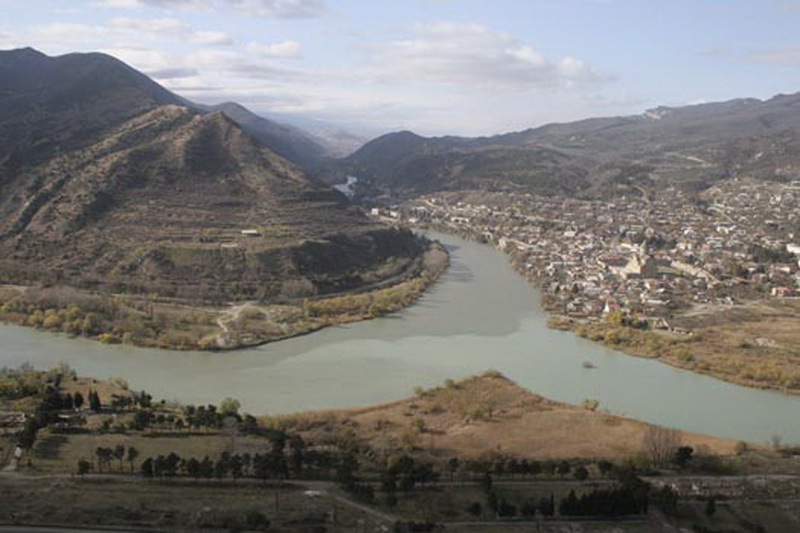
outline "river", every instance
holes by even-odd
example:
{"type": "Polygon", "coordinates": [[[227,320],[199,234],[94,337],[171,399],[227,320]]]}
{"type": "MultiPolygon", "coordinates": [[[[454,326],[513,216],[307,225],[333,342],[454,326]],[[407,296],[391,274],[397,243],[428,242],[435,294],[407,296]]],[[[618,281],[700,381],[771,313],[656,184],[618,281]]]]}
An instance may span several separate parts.
{"type": "Polygon", "coordinates": [[[664,365],[656,361],[630,357],[565,332],[547,329],[545,313],[540,309],[538,292],[527,284],[495,249],[447,235],[433,234],[451,250],[451,269],[415,306],[390,317],[324,329],[316,333],[237,352],[177,352],[110,345],[14,326],[0,325],[0,366],[16,366],[27,362],[44,369],[64,360],[83,375],[101,378],[123,376],[136,389],[145,389],[156,397],[191,403],[217,403],[227,395],[239,399],[246,411],[259,414],[287,413],[310,409],[362,405],[407,397],[417,385],[426,387],[495,368],[531,391],[556,400],[577,403],[588,397],[600,400],[600,408],[659,424],[720,436],[764,443],[779,434],[784,442],[800,443],[800,397],[742,387],[664,365]],[[595,364],[594,370],[582,367],[585,360],[595,364]]]}

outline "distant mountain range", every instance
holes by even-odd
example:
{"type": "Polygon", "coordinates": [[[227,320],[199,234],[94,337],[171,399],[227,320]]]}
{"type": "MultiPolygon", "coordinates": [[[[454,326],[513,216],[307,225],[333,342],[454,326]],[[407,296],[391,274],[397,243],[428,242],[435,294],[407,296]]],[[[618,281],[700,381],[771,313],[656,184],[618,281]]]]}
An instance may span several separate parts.
{"type": "Polygon", "coordinates": [[[592,119],[564,124],[553,124],[520,132],[481,138],[442,137],[426,138],[410,132],[391,133],[375,139],[328,169],[325,178],[339,183],[348,174],[357,176],[368,185],[370,194],[389,193],[406,196],[441,190],[473,189],[530,191],[542,194],[562,194],[572,196],[595,196],[629,194],[673,184],[688,189],[705,188],[715,181],[732,177],[750,177],[769,180],[800,179],[800,94],[778,96],[766,101],[750,99],[674,108],[661,107],[637,116],[592,119]]]}
{"type": "Polygon", "coordinates": [[[250,298],[285,293],[287,285],[308,292],[330,292],[361,285],[363,277],[376,282],[375,271],[389,277],[420,252],[420,243],[410,233],[375,224],[328,186],[307,176],[297,165],[322,155],[322,149],[299,132],[257,117],[233,103],[212,110],[180,98],[120,61],[104,54],[72,54],[52,58],[31,49],[0,52],[0,279],[7,283],[59,283],[187,297],[250,298]]]}

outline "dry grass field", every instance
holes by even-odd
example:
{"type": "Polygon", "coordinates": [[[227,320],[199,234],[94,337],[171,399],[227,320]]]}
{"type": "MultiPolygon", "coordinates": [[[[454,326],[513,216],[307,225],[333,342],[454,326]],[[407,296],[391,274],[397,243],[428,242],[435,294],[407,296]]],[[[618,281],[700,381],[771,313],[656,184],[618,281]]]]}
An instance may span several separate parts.
{"type": "Polygon", "coordinates": [[[746,386],[773,389],[792,394],[800,394],[800,299],[766,299],[733,306],[703,306],[677,317],[671,321],[672,325],[687,330],[692,334],[683,334],[661,331],[646,331],[600,323],[585,324],[565,323],[554,320],[555,327],[573,328],[577,334],[633,355],[656,358],[668,364],[746,386]]]}
{"type": "MultiPolygon", "coordinates": [[[[543,459],[572,458],[578,457],[619,459],[632,457],[642,452],[643,439],[651,425],[631,419],[549,400],[525,390],[498,373],[490,372],[483,375],[424,391],[418,390],[415,397],[381,405],[354,409],[300,414],[278,418],[286,427],[311,439],[322,439],[335,436],[344,430],[351,430],[375,448],[385,450],[401,450],[419,447],[467,458],[492,453],[543,459]]],[[[682,432],[683,444],[722,455],[733,454],[735,441],[682,432]]]]}

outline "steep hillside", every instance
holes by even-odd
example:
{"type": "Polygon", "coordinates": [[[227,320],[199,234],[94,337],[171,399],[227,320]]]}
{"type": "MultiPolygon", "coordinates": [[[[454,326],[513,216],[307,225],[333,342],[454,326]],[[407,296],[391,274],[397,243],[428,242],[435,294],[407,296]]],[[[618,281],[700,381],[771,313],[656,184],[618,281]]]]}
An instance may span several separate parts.
{"type": "Polygon", "coordinates": [[[106,129],[117,125],[159,105],[185,103],[182,99],[113,57],[102,54],[73,54],[57,57],[48,57],[32,48],[0,52],[0,166],[7,175],[24,164],[50,157],[54,151],[62,151],[81,146],[106,129]]]}
{"type": "Polygon", "coordinates": [[[327,154],[325,148],[304,131],[291,125],[276,122],[258,115],[239,104],[231,102],[211,106],[200,105],[199,108],[208,111],[219,111],[235,122],[246,132],[262,144],[278,154],[292,162],[307,168],[315,168],[327,154]]]}
{"type": "Polygon", "coordinates": [[[3,135],[0,150],[6,163],[0,186],[0,275],[5,282],[64,284],[195,298],[240,298],[269,297],[292,285],[299,288],[292,293],[325,293],[353,288],[398,274],[422,251],[422,245],[412,234],[373,223],[330,188],[305,176],[297,167],[261,145],[221,112],[202,114],[181,105],[182,101],[145,77],[109,56],[93,54],[49,58],[31,50],[0,53],[3,73],[20,72],[19,80],[0,76],[4,98],[0,126],[3,135]]]}
{"type": "Polygon", "coordinates": [[[346,173],[366,179],[377,191],[408,195],[440,190],[477,189],[523,189],[542,194],[560,194],[587,196],[639,193],[643,189],[673,184],[689,188],[705,188],[716,180],[739,176],[781,180],[793,179],[800,175],[800,95],[788,95],[762,101],[750,99],[675,108],[659,107],[640,116],[592,119],[566,124],[554,124],[531,130],[485,138],[425,138],[406,132],[386,135],[367,144],[328,173],[331,180],[338,180],[346,173]]]}

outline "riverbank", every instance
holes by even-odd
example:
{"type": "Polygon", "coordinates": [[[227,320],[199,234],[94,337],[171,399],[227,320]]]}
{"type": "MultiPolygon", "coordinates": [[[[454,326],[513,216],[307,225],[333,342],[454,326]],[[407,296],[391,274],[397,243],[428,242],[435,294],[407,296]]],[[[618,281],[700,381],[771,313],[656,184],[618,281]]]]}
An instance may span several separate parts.
{"type": "Polygon", "coordinates": [[[573,320],[568,317],[552,316],[549,324],[558,329],[570,330],[582,337],[634,356],[656,359],[671,366],[707,375],[739,385],[755,388],[774,390],[787,394],[800,395],[800,350],[797,346],[799,333],[797,326],[800,321],[800,301],[754,301],[740,306],[714,310],[689,317],[677,317],[674,323],[687,323],[687,328],[680,328],[685,332],[643,330],[619,324],[573,320]]]}
{"type": "MultiPolygon", "coordinates": [[[[740,304],[689,310],[670,318],[671,330],[644,329],[622,323],[551,315],[547,324],[555,329],[572,331],[577,335],[632,356],[650,358],[672,366],[747,387],[779,391],[786,394],[800,395],[800,327],[800,299],[776,298],[766,298],[740,304]]],[[[432,229],[484,244],[497,245],[488,241],[484,234],[462,226],[457,230],[450,226],[439,224],[418,224],[417,228],[432,229]]],[[[545,311],[552,311],[547,302],[547,295],[522,262],[516,260],[513,253],[506,253],[509,263],[521,277],[542,293],[542,306],[545,311]]]]}
{"type": "MultiPolygon", "coordinates": [[[[650,433],[664,429],[651,424],[603,411],[595,400],[586,399],[581,406],[552,400],[530,392],[495,370],[457,381],[448,380],[442,385],[429,388],[416,387],[413,397],[371,406],[268,417],[265,422],[296,432],[306,439],[317,440],[351,427],[358,439],[376,449],[399,452],[420,449],[433,456],[456,455],[461,458],[475,460],[492,456],[527,457],[548,460],[580,458],[603,458],[616,461],[631,460],[648,461],[644,444],[650,433]]],[[[733,440],[714,437],[687,431],[665,430],[683,445],[718,456],[733,456],[741,444],[733,440]]]]}
{"type": "MultiPolygon", "coordinates": [[[[0,435],[0,475],[0,523],[48,523],[161,528],[308,531],[310,526],[325,526],[327,531],[360,531],[365,518],[386,525],[409,520],[445,522],[480,521],[501,524],[497,510],[471,511],[476,501],[485,503],[490,492],[522,510],[521,504],[533,498],[541,521],[559,528],[581,521],[560,505],[548,513],[541,500],[563,501],[573,490],[579,495],[617,486],[645,473],[649,483],[687,485],[693,491],[674,496],[685,505],[716,491],[796,489],[797,462],[762,447],[660,427],[599,411],[594,405],[574,406],[535,395],[494,371],[416,391],[412,397],[379,405],[291,415],[254,417],[240,412],[238,402],[227,398],[218,405],[194,406],[162,401],[128,389],[125,380],[101,381],[76,376],[67,366],[45,372],[4,370],[0,377],[0,411],[26,412],[32,420],[51,420],[36,430],[20,461],[11,460],[14,439],[0,435]],[[746,476],[755,472],[765,474],[752,484],[746,476]],[[767,480],[777,464],[781,475],[767,480]]],[[[660,505],[659,493],[653,488],[652,506],[660,505]]]]}
{"type": "Polygon", "coordinates": [[[432,241],[426,251],[403,271],[384,280],[343,293],[298,299],[284,298],[279,303],[247,302],[224,308],[195,305],[179,300],[147,295],[93,293],[65,287],[38,287],[0,286],[0,321],[83,337],[106,343],[175,350],[230,350],[254,346],[310,333],[329,326],[366,320],[398,311],[416,302],[430,285],[438,280],[449,264],[448,254],[443,246],[432,241]]]}

